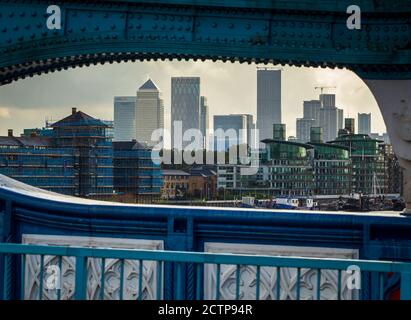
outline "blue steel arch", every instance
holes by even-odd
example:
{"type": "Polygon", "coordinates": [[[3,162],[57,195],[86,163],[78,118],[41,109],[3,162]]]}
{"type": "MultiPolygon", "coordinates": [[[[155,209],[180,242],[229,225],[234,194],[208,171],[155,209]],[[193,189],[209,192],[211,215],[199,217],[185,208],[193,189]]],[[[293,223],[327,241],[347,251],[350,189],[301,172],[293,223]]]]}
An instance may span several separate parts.
{"type": "Polygon", "coordinates": [[[179,0],[57,1],[52,3],[60,6],[62,13],[62,29],[49,31],[46,26],[47,16],[46,10],[51,1],[0,0],[0,84],[5,84],[25,77],[73,67],[107,62],[152,59],[193,59],[285,64],[300,66],[345,67],[355,72],[365,79],[411,79],[411,0],[376,1],[372,0],[355,1],[362,11],[362,30],[350,30],[346,27],[347,7],[353,3],[347,0],[335,1],[235,0],[179,0]]]}

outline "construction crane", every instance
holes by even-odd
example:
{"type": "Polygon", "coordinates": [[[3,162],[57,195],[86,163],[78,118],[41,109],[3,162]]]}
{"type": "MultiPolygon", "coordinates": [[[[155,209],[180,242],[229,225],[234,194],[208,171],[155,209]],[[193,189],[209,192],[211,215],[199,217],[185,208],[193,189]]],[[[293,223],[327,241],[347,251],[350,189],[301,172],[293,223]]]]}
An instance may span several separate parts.
{"type": "Polygon", "coordinates": [[[323,90],[325,89],[329,89],[334,88],[334,89],[337,87],[333,86],[317,86],[316,85],[315,90],[320,89],[321,89],[321,94],[323,94],[323,90]]]}
{"type": "Polygon", "coordinates": [[[257,70],[271,70],[282,71],[284,70],[280,67],[275,67],[261,66],[257,66],[257,70]]]}

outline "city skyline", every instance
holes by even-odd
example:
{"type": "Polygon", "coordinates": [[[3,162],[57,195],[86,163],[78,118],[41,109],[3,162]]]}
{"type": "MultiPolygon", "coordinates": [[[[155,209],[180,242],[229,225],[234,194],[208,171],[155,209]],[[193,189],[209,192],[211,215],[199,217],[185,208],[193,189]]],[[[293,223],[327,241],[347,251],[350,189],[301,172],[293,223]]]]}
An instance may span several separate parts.
{"type": "MultiPolygon", "coordinates": [[[[105,119],[113,119],[113,96],[125,96],[134,94],[139,85],[150,77],[158,84],[159,90],[163,93],[165,110],[165,127],[169,130],[171,105],[171,76],[199,76],[202,80],[201,94],[207,97],[210,107],[209,114],[210,120],[214,115],[223,114],[249,113],[256,117],[257,101],[256,91],[257,83],[257,65],[230,64],[207,62],[148,62],[144,63],[125,63],[114,66],[108,65],[66,71],[20,81],[0,88],[0,135],[5,135],[8,128],[13,128],[16,133],[22,132],[22,128],[41,127],[47,117],[59,118],[68,108],[77,107],[98,118],[105,119]],[[25,91],[25,95],[21,95],[21,91],[25,91]]],[[[318,85],[336,85],[337,89],[329,91],[337,95],[337,105],[343,109],[345,117],[357,117],[357,112],[373,114],[372,121],[373,132],[385,133],[385,127],[380,112],[373,96],[364,83],[354,74],[347,70],[316,69],[312,68],[283,67],[282,104],[283,122],[287,124],[289,135],[296,135],[295,119],[303,116],[303,100],[317,99],[319,92],[313,88],[318,85]],[[298,90],[293,90],[296,79],[305,85],[298,84],[298,90]]]]}

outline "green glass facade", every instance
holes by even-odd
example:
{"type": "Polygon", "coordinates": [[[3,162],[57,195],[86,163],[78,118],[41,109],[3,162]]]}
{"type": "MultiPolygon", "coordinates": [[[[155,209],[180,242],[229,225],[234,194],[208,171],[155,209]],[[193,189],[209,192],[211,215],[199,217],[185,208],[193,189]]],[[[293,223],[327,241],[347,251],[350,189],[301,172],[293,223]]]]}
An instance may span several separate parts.
{"type": "Polygon", "coordinates": [[[331,142],[333,144],[346,147],[349,150],[352,163],[352,192],[367,194],[384,193],[387,188],[386,184],[385,169],[385,163],[384,154],[380,148],[380,144],[382,141],[373,139],[365,134],[349,134],[339,136],[336,140],[331,142]]]}
{"type": "Polygon", "coordinates": [[[246,166],[236,165],[222,165],[218,167],[218,188],[230,190],[235,193],[248,194],[260,194],[280,196],[305,196],[312,195],[314,190],[314,180],[313,169],[311,164],[312,146],[296,142],[268,139],[262,141],[265,145],[265,150],[260,153],[260,162],[257,174],[253,175],[241,175],[241,168],[246,166]]]}
{"type": "Polygon", "coordinates": [[[317,195],[345,195],[351,193],[352,164],[350,157],[349,149],[341,146],[324,143],[310,143],[314,148],[314,158],[313,162],[315,181],[315,189],[314,193],[317,195]]]}
{"type": "Polygon", "coordinates": [[[313,194],[314,184],[314,177],[312,167],[310,161],[310,151],[312,147],[311,145],[294,142],[274,140],[267,139],[263,141],[266,145],[267,152],[265,162],[262,166],[262,173],[268,180],[270,190],[273,195],[287,195],[304,196],[313,194]]]}

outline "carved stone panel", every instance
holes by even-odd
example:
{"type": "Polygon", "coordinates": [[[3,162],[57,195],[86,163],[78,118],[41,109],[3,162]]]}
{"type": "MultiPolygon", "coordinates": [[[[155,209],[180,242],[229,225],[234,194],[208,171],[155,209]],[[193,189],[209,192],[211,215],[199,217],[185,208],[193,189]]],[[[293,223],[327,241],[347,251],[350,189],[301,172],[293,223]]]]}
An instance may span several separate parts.
{"type": "MultiPolygon", "coordinates": [[[[246,254],[284,256],[312,257],[354,259],[358,257],[358,250],[325,248],[281,246],[215,243],[206,243],[204,252],[246,254]]],[[[259,286],[261,300],[295,300],[297,296],[297,268],[289,268],[261,267],[259,286]],[[276,290],[278,283],[280,290],[276,290]]],[[[236,298],[236,273],[237,267],[233,265],[220,265],[220,282],[219,297],[223,300],[236,298]]],[[[242,265],[239,268],[240,282],[239,299],[256,299],[256,267],[252,266],[242,265]]],[[[300,269],[300,300],[317,300],[318,276],[317,270],[309,269],[300,269]]],[[[336,300],[338,296],[338,272],[334,270],[323,269],[320,275],[320,300],[336,300]]],[[[216,299],[216,276],[217,269],[215,265],[206,265],[204,276],[204,299],[216,299]]],[[[347,288],[347,274],[343,271],[341,275],[341,300],[357,299],[357,292],[347,288]]]]}
{"type": "MultiPolygon", "coordinates": [[[[163,250],[163,241],[107,238],[36,235],[24,235],[22,241],[27,244],[73,246],[82,246],[100,248],[142,249],[149,250],[163,250]]],[[[40,292],[41,262],[40,255],[27,255],[25,269],[25,299],[39,299],[40,292]]],[[[120,285],[121,263],[119,259],[106,259],[104,269],[104,300],[116,300],[120,298],[120,285]]],[[[64,300],[74,299],[75,289],[75,257],[62,257],[60,273],[60,298],[64,300]]],[[[138,298],[139,290],[139,261],[131,260],[124,260],[123,299],[134,300],[138,298]]],[[[87,262],[88,281],[87,286],[87,300],[98,300],[101,296],[101,285],[102,259],[89,258],[87,262]]],[[[157,263],[153,261],[144,261],[142,269],[142,299],[153,300],[157,298],[157,263]]],[[[41,298],[45,300],[56,300],[58,296],[58,289],[50,283],[52,268],[59,267],[59,259],[55,256],[44,256],[43,269],[42,291],[41,298]]]]}

